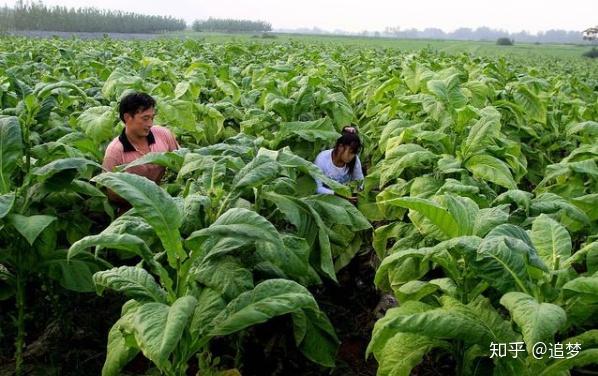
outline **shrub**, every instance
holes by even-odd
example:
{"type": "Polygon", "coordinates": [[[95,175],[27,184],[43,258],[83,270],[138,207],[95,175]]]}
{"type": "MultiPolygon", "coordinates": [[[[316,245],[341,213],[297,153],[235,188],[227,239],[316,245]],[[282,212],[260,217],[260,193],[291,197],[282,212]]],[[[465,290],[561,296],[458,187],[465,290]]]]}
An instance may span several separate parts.
{"type": "Polygon", "coordinates": [[[591,50],[587,51],[586,52],[582,54],[582,56],[590,58],[598,58],[598,48],[594,47],[591,50]]]}
{"type": "Polygon", "coordinates": [[[514,40],[506,37],[500,37],[502,38],[498,38],[496,44],[498,45],[509,46],[514,45],[514,40]]]}

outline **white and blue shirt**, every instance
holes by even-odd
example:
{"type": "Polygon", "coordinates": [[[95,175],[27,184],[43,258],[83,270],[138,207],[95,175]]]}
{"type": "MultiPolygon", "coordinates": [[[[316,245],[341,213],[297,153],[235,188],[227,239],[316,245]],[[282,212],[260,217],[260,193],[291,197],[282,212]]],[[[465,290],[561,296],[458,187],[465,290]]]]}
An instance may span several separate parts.
{"type": "MultiPolygon", "coordinates": [[[[315,165],[319,167],[326,176],[331,179],[343,184],[353,180],[363,180],[364,177],[359,156],[354,157],[356,158],[355,166],[352,174],[350,174],[347,166],[341,167],[335,166],[332,160],[332,153],[333,149],[329,149],[319,153],[314,162],[315,165]]],[[[321,194],[334,194],[334,191],[324,186],[320,180],[316,179],[316,184],[317,186],[316,193],[321,194]]]]}

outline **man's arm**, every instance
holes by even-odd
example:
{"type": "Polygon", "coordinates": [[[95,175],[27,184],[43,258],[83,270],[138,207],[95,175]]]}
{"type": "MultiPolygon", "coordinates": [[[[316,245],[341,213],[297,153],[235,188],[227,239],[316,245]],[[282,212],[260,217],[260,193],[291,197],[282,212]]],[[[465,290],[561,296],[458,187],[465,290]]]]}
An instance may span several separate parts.
{"type": "Polygon", "coordinates": [[[169,151],[173,151],[179,149],[180,147],[174,135],[168,128],[164,127],[164,128],[168,134],[167,141],[169,147],[169,151]]]}

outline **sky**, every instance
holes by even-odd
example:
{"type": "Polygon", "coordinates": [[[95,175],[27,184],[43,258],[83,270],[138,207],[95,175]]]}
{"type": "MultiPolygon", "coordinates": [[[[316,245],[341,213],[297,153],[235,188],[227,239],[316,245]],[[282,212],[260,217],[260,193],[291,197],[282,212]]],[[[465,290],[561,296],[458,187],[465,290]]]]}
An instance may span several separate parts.
{"type": "MultiPolygon", "coordinates": [[[[45,5],[61,5],[69,7],[84,7],[88,6],[106,9],[115,9],[146,14],[167,15],[184,19],[190,24],[194,19],[225,18],[260,20],[269,21],[274,29],[317,28],[330,31],[337,29],[353,32],[383,30],[388,26],[402,29],[436,27],[448,32],[461,27],[475,28],[483,26],[515,32],[524,30],[533,33],[550,29],[562,29],[580,31],[598,24],[598,0],[491,0],[410,0],[406,1],[374,0],[258,0],[244,1],[222,0],[141,0],[133,1],[111,0],[42,0],[45,5]]],[[[5,4],[12,6],[16,2],[3,0],[5,4]]]]}

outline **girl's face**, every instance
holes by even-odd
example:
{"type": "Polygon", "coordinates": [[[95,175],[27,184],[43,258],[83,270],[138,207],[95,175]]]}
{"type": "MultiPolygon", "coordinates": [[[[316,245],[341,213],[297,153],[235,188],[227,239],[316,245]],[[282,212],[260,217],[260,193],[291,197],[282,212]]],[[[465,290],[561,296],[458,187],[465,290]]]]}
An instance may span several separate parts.
{"type": "Polygon", "coordinates": [[[346,145],[339,145],[338,151],[339,153],[339,157],[342,161],[342,162],[346,164],[350,162],[355,158],[356,154],[352,151],[350,146],[346,145]]]}

